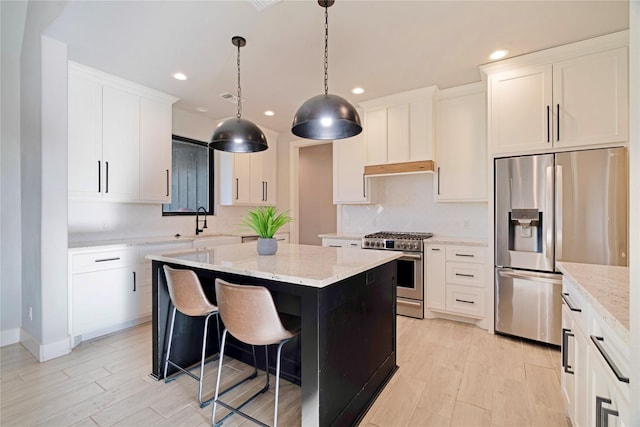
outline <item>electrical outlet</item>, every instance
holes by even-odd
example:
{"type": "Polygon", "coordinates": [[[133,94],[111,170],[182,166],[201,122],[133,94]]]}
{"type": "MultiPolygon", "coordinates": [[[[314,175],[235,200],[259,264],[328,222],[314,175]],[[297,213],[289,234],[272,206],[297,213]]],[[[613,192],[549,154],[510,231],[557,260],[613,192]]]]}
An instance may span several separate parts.
{"type": "Polygon", "coordinates": [[[32,321],[33,321],[33,311],[31,306],[30,305],[28,312],[29,310],[29,320],[32,321]]]}

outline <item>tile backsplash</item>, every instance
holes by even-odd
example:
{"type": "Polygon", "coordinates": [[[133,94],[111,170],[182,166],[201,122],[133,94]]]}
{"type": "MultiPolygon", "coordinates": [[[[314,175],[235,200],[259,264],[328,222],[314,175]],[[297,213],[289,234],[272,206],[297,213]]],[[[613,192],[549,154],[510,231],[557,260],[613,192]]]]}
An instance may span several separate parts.
{"type": "Polygon", "coordinates": [[[368,205],[343,205],[340,233],[364,234],[379,231],[401,231],[432,232],[440,235],[484,238],[488,238],[488,210],[487,203],[443,203],[434,201],[433,184],[433,173],[402,175],[371,178],[376,188],[377,196],[377,203],[368,205]]]}

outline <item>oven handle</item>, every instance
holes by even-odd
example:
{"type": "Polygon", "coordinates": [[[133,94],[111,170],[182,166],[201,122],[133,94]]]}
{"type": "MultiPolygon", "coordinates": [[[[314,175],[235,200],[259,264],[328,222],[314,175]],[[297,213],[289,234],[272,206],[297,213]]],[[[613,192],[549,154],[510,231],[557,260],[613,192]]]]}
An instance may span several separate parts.
{"type": "Polygon", "coordinates": [[[422,256],[421,254],[407,253],[403,253],[403,255],[397,260],[407,259],[418,260],[422,260],[422,256]]]}
{"type": "Polygon", "coordinates": [[[398,305],[403,305],[407,306],[420,307],[422,303],[418,302],[409,301],[398,299],[397,302],[398,305]]]}

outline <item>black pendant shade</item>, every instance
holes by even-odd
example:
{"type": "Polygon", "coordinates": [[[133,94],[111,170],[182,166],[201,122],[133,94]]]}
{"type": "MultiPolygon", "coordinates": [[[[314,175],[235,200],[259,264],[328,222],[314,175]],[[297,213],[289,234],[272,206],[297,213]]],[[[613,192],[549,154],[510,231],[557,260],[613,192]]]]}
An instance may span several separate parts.
{"type": "Polygon", "coordinates": [[[318,0],[318,4],[325,9],[325,38],[324,73],[324,94],[318,95],[309,99],[297,110],[292,123],[292,134],[303,138],[321,140],[331,140],[347,138],[357,135],[362,132],[361,120],[357,111],[347,100],[339,96],[328,93],[328,8],[334,4],[334,0],[318,0]]]}
{"type": "Polygon", "coordinates": [[[325,140],[341,139],[351,137],[359,134],[362,130],[361,120],[357,111],[347,100],[337,95],[327,94],[320,94],[309,99],[299,108],[294,117],[292,125],[292,133],[297,136],[310,139],[325,140]]]}
{"type": "Polygon", "coordinates": [[[230,118],[218,124],[213,133],[209,146],[214,149],[222,151],[243,153],[252,152],[257,152],[267,150],[268,146],[266,137],[259,127],[252,122],[242,118],[230,118]]]}
{"type": "Polygon", "coordinates": [[[258,126],[251,121],[241,118],[241,99],[240,76],[240,47],[246,46],[246,41],[243,37],[237,36],[232,37],[232,44],[238,48],[237,59],[238,96],[237,113],[236,117],[227,119],[219,123],[214,130],[209,147],[217,150],[238,153],[246,153],[262,151],[268,149],[267,138],[258,126]]]}

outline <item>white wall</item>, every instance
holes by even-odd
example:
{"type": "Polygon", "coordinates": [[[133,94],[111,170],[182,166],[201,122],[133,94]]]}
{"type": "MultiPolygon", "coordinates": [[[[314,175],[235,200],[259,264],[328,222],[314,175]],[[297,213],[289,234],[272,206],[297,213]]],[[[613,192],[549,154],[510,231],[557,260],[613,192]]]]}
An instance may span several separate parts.
{"type": "Polygon", "coordinates": [[[487,203],[435,203],[433,191],[433,173],[415,174],[369,178],[375,187],[376,203],[368,205],[344,205],[342,209],[340,233],[364,234],[379,231],[399,231],[432,232],[439,235],[484,238],[488,237],[487,210],[487,203]]]}
{"type": "Polygon", "coordinates": [[[27,2],[0,2],[1,58],[1,109],[0,190],[0,327],[0,346],[19,342],[21,321],[21,236],[20,195],[21,190],[20,177],[20,54],[27,7],[27,2]]]}

